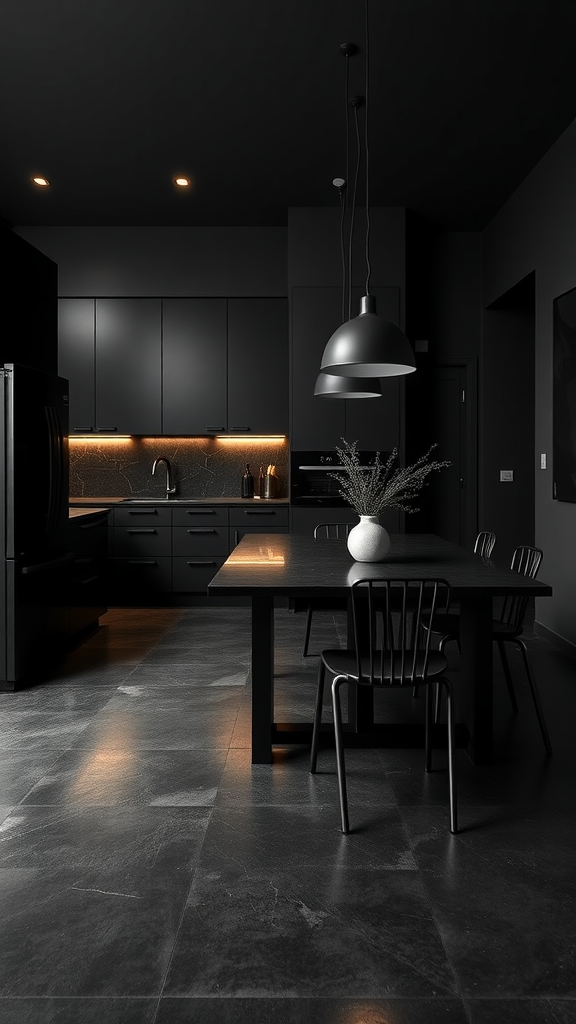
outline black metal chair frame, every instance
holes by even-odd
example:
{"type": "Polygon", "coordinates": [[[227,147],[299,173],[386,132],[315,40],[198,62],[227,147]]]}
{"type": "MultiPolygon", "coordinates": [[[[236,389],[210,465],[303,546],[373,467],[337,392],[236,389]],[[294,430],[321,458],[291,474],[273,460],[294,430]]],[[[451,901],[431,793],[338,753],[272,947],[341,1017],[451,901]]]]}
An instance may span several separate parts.
{"type": "MultiPolygon", "coordinates": [[[[498,617],[492,620],[492,637],[498,648],[503,668],[513,713],[519,712],[511,673],[505,647],[506,643],[513,643],[521,650],[532,697],[546,752],[551,755],[552,747],[541,704],[540,696],[530,661],[526,644],[522,637],[524,619],[529,600],[528,596],[510,594],[505,597],[498,617]]],[[[532,546],[524,545],[516,548],[511,561],[511,569],[532,579],[536,578],[543,556],[542,550],[532,546]]],[[[438,649],[444,652],[445,644],[454,639],[459,644],[459,622],[456,615],[451,623],[448,615],[439,620],[438,625],[444,625],[438,649]]],[[[436,697],[435,720],[438,721],[440,712],[440,691],[436,697]]]]}
{"type": "Polygon", "coordinates": [[[433,697],[431,684],[436,683],[446,690],[448,715],[448,756],[450,832],[458,832],[454,754],[454,720],[452,684],[446,676],[447,660],[443,652],[431,650],[432,625],[438,605],[446,607],[449,600],[449,584],[443,579],[417,580],[391,580],[383,577],[357,580],[351,588],[355,644],[355,650],[326,650],[322,652],[319,668],[309,772],[316,773],[326,672],[332,675],[332,700],[342,832],[346,834],[350,831],[349,822],[340,694],[342,684],[386,689],[402,687],[408,691],[416,685],[426,685],[427,694],[425,726],[425,771],[432,771],[432,739],[433,697]]]}
{"type": "MultiPolygon", "coordinates": [[[[327,599],[318,599],[318,601],[311,601],[306,608],[307,614],[303,649],[303,657],[316,657],[320,655],[310,655],[309,646],[313,614],[314,610],[345,610],[347,606],[346,600],[336,599],[328,605],[327,599]]],[[[340,541],[346,538],[355,523],[319,523],[314,530],[314,539],[331,540],[340,541]]]]}

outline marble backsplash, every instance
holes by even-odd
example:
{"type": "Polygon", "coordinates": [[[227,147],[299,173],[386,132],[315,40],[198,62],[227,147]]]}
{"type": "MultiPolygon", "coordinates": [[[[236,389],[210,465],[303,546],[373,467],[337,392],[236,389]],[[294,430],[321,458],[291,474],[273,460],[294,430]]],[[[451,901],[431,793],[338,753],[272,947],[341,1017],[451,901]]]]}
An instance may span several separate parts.
{"type": "Polygon", "coordinates": [[[166,456],[171,463],[178,497],[241,497],[241,477],[247,461],[256,482],[261,466],[275,465],[279,498],[288,498],[289,445],[287,438],[256,439],[218,438],[132,437],[124,439],[94,437],[86,439],[70,438],[70,497],[165,497],[166,467],[161,464],[153,477],[151,471],[155,457],[166,456]]]}

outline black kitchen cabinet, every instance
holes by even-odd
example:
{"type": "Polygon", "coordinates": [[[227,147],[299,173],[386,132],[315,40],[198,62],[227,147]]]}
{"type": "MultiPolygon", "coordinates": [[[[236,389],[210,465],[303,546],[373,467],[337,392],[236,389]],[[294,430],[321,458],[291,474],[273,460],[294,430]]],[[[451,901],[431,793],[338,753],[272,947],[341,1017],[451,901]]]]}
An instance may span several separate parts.
{"type": "Polygon", "coordinates": [[[227,426],[229,432],[264,434],[288,434],[288,317],[286,300],[279,298],[234,298],[228,300],[228,409],[227,426]]]}
{"type": "Polygon", "coordinates": [[[69,426],[70,434],[92,432],[96,425],[95,390],[95,300],[87,298],[67,298],[59,300],[59,374],[69,380],[69,426]]]}
{"type": "MultiPolygon", "coordinates": [[[[383,398],[355,400],[314,397],[314,388],[325,346],[331,335],[341,323],[341,289],[334,287],[299,287],[292,290],[292,387],[290,435],[292,448],[303,450],[328,449],[340,444],[343,437],[350,441],[358,440],[360,449],[387,451],[400,444],[400,425],[401,377],[381,379],[383,398]]],[[[395,287],[379,287],[370,289],[376,298],[378,314],[394,323],[399,323],[399,289],[395,287]]],[[[358,313],[361,291],[353,289],[352,314],[358,313]]]]}
{"type": "Polygon", "coordinates": [[[56,263],[4,224],[0,224],[0,260],[2,267],[0,291],[2,302],[2,331],[0,337],[0,364],[15,363],[58,374],[58,268],[56,263]]]}
{"type": "Polygon", "coordinates": [[[286,434],[288,427],[288,367],[287,304],[285,299],[218,299],[163,299],[163,433],[167,435],[186,435],[222,433],[286,434]]]}
{"type": "Polygon", "coordinates": [[[144,506],[140,508],[114,508],[110,568],[111,599],[121,602],[140,603],[157,594],[171,593],[171,508],[144,506]]]}
{"type": "Polygon", "coordinates": [[[228,528],[228,507],[219,507],[202,506],[189,508],[178,508],[173,510],[173,528],[172,532],[173,548],[173,565],[172,586],[173,592],[206,593],[208,584],[226,559],[229,551],[228,528]]]}
{"type": "Polygon", "coordinates": [[[70,434],[94,432],[159,435],[161,430],[161,301],[157,299],[116,299],[64,298],[59,302],[59,373],[70,381],[70,434]]]}
{"type": "Polygon", "coordinates": [[[74,555],[69,586],[69,633],[71,637],[97,623],[100,616],[107,612],[107,597],[108,511],[104,511],[71,518],[69,525],[70,535],[70,548],[74,555]]]}
{"type": "Polygon", "coordinates": [[[163,415],[162,432],[167,435],[200,435],[225,431],[227,424],[227,314],[226,299],[176,298],[163,300],[163,415]]]}
{"type": "Polygon", "coordinates": [[[161,343],[161,299],[144,299],[114,298],[96,300],[95,334],[96,398],[96,411],[97,429],[104,432],[112,431],[120,434],[157,435],[161,432],[161,380],[162,366],[161,343]]]}
{"type": "Polygon", "coordinates": [[[229,511],[230,531],[230,551],[236,546],[244,535],[252,533],[289,533],[289,508],[285,506],[274,507],[269,505],[258,507],[251,506],[247,508],[231,506],[229,511]]]}

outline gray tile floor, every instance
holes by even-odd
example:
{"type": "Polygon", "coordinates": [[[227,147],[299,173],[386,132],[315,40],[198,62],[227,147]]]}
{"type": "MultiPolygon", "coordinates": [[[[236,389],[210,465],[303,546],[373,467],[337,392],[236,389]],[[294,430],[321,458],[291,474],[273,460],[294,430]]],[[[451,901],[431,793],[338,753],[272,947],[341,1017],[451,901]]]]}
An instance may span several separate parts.
{"type": "MultiPolygon", "coordinates": [[[[249,748],[249,610],[244,608],[110,610],[98,630],[41,685],[0,697],[0,1017],[5,1024],[212,1024],[297,1024],[433,1024],[443,1021],[483,1024],[567,1024],[576,1021],[576,875],[575,766],[576,673],[574,663],[535,636],[529,645],[555,752],[546,759],[519,657],[511,655],[521,712],[512,716],[500,668],[496,663],[496,758],[493,767],[474,766],[458,751],[460,835],[449,835],[444,752],[437,752],[437,771],[425,776],[421,750],[351,750],[347,758],[352,835],[340,832],[333,751],[321,752],[318,776],[309,776],[305,748],[277,749],[272,766],[251,766],[249,748]]],[[[304,617],[277,609],[276,700],[278,719],[311,719],[317,660],[301,658],[304,617]]],[[[316,615],[311,650],[343,641],[344,625],[337,617],[316,615]]],[[[378,712],[389,719],[421,718],[423,701],[389,694],[378,712]]]]}

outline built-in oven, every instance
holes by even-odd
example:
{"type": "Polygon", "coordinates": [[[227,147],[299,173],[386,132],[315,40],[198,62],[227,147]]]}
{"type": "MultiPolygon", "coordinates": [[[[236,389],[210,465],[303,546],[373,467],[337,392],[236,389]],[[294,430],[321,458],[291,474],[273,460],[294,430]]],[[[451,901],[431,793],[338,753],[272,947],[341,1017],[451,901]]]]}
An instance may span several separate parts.
{"type": "MultiPolygon", "coordinates": [[[[290,459],[290,493],[291,503],[296,506],[307,507],[327,506],[344,507],[348,503],[339,495],[339,483],[329,474],[341,468],[337,453],[333,448],[328,450],[302,451],[292,451],[290,459]]],[[[358,451],[361,464],[367,466],[374,462],[376,451],[358,451]]],[[[390,453],[380,453],[384,462],[390,453]]]]}

